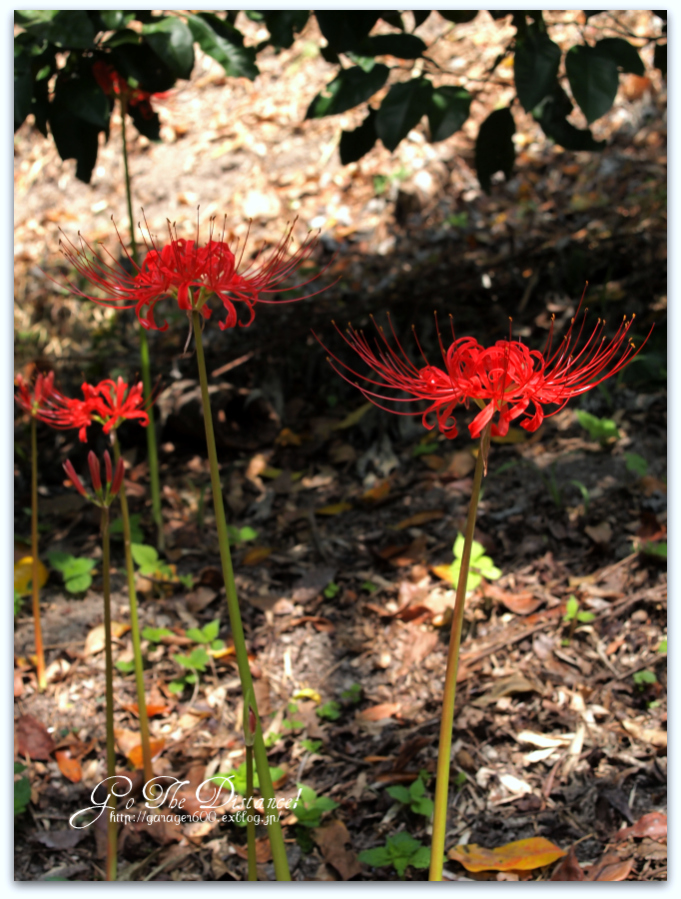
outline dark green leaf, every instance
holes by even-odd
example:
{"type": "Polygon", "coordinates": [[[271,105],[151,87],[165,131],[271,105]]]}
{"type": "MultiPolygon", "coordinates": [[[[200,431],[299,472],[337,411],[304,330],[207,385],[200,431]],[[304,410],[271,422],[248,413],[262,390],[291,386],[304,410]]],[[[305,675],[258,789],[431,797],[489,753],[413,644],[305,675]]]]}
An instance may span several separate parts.
{"type": "Polygon", "coordinates": [[[403,20],[399,12],[395,11],[381,11],[380,16],[386,23],[401,31],[405,31],[403,20]]]}
{"type": "Polygon", "coordinates": [[[17,55],[15,51],[14,66],[14,132],[18,129],[32,110],[33,94],[33,81],[31,69],[31,57],[28,52],[22,51],[17,55]]]}
{"type": "Polygon", "coordinates": [[[369,152],[376,142],[377,136],[375,127],[376,111],[370,108],[367,116],[358,128],[351,131],[343,131],[341,134],[339,150],[341,163],[344,165],[356,161],[369,152]]]}
{"type": "Polygon", "coordinates": [[[601,56],[612,59],[621,70],[625,73],[631,73],[639,76],[643,76],[645,72],[643,63],[636,49],[628,42],[621,38],[605,38],[596,43],[595,48],[601,56]]]}
{"type": "MultiPolygon", "coordinates": [[[[478,14],[479,10],[470,11],[464,10],[439,10],[440,15],[448,21],[458,24],[462,24],[472,21],[478,14]]],[[[504,12],[501,17],[508,15],[510,13],[504,12]]],[[[494,12],[492,14],[494,17],[494,12]]]]}
{"type": "Polygon", "coordinates": [[[412,10],[415,22],[415,29],[419,27],[427,20],[429,16],[431,11],[421,10],[412,10]]]}
{"type": "Polygon", "coordinates": [[[38,11],[23,11],[22,15],[23,21],[17,21],[37,39],[47,41],[64,49],[88,49],[92,47],[95,35],[95,29],[86,11],[80,10],[61,11],[47,10],[38,11]]]}
{"type": "Polygon", "coordinates": [[[194,57],[192,33],[185,23],[175,16],[169,16],[143,26],[142,32],[154,52],[173,72],[178,78],[189,79],[194,64],[194,57]]]}
{"type": "Polygon", "coordinates": [[[60,92],[60,101],[74,115],[101,130],[106,130],[109,124],[110,112],[110,103],[90,72],[81,71],[77,77],[66,79],[62,82],[60,92]]]}
{"type": "Polygon", "coordinates": [[[661,44],[657,43],[655,47],[654,54],[654,66],[660,70],[663,76],[666,76],[667,72],[667,44],[661,44]]]}
{"type": "Polygon", "coordinates": [[[545,32],[532,25],[517,37],[514,61],[515,82],[519,100],[526,111],[530,111],[549,93],[556,78],[561,56],[560,48],[548,36],[545,32]]]}
{"type": "Polygon", "coordinates": [[[491,176],[498,171],[502,171],[508,180],[512,172],[515,158],[515,153],[512,137],[515,132],[515,126],[510,108],[504,108],[491,113],[480,127],[476,143],[475,154],[475,162],[478,179],[484,191],[489,193],[491,185],[491,176]]]}
{"type": "Polygon", "coordinates": [[[271,43],[276,49],[292,47],[295,35],[303,30],[309,18],[309,11],[303,10],[266,10],[264,14],[265,23],[271,37],[271,43]]]}
{"type": "Polygon", "coordinates": [[[30,781],[27,777],[23,777],[14,782],[14,815],[21,814],[25,811],[30,801],[31,795],[31,788],[30,781]]]}
{"type": "Polygon", "coordinates": [[[192,15],[188,16],[188,23],[194,38],[199,44],[203,51],[220,63],[228,76],[233,77],[245,77],[253,81],[259,73],[255,60],[255,48],[244,48],[243,43],[243,37],[239,31],[227,22],[220,19],[214,14],[204,13],[196,16],[192,15]]]}
{"type": "Polygon", "coordinates": [[[420,57],[427,48],[425,43],[418,37],[412,34],[386,34],[368,37],[361,43],[361,52],[369,56],[388,55],[403,59],[415,59],[420,57]]]}
{"type": "Polygon", "coordinates": [[[359,10],[317,10],[315,12],[318,24],[332,51],[339,52],[355,51],[359,52],[361,42],[369,33],[381,14],[377,11],[359,10]]]}
{"type": "Polygon", "coordinates": [[[603,10],[584,10],[585,19],[588,21],[588,19],[601,13],[605,11],[603,10]]]}
{"type": "Polygon", "coordinates": [[[143,90],[153,94],[166,91],[174,86],[176,79],[174,72],[155,54],[144,40],[133,43],[124,43],[113,48],[110,54],[110,61],[118,72],[127,80],[143,90]]]}
{"type": "Polygon", "coordinates": [[[361,851],[357,857],[360,862],[376,867],[386,866],[392,864],[392,857],[385,847],[377,847],[375,848],[361,851]]]}
{"type": "Polygon", "coordinates": [[[429,122],[431,141],[435,142],[445,139],[460,129],[469,115],[471,96],[465,89],[451,86],[444,86],[433,90],[427,110],[429,122]]]}
{"type": "Polygon", "coordinates": [[[106,29],[114,31],[124,28],[134,17],[134,13],[121,10],[100,10],[99,15],[106,29]]]}
{"type": "Polygon", "coordinates": [[[601,151],[606,146],[606,141],[595,141],[589,129],[583,130],[579,129],[566,120],[573,108],[572,102],[556,80],[551,93],[535,108],[533,114],[547,136],[566,149],[574,151],[601,151]]]}
{"type": "Polygon", "coordinates": [[[143,102],[128,106],[128,114],[131,118],[137,131],[151,141],[160,141],[160,122],[158,114],[153,109],[148,100],[143,102]]]}
{"type": "Polygon", "coordinates": [[[413,78],[408,81],[394,84],[380,106],[376,120],[376,131],[386,148],[393,152],[400,142],[420,120],[428,108],[433,89],[431,81],[425,78],[413,78]]]}
{"type": "Polygon", "coordinates": [[[85,183],[89,183],[97,158],[100,128],[75,115],[65,100],[63,87],[58,78],[54,97],[48,108],[48,122],[60,157],[64,160],[72,158],[76,160],[76,177],[85,183]]]}
{"type": "Polygon", "coordinates": [[[613,59],[600,54],[597,49],[584,45],[571,47],[566,56],[566,69],[573,96],[584,113],[589,124],[603,115],[611,108],[618,89],[618,74],[617,65],[613,59]]]}
{"type": "Polygon", "coordinates": [[[140,37],[139,33],[130,29],[121,29],[110,36],[102,45],[103,47],[112,48],[125,44],[131,44],[140,45],[140,37]]]}
{"type": "Polygon", "coordinates": [[[377,64],[368,73],[358,66],[341,70],[337,76],[313,99],[306,113],[306,118],[314,118],[341,113],[371,98],[385,83],[389,74],[389,69],[386,65],[377,64]]]}

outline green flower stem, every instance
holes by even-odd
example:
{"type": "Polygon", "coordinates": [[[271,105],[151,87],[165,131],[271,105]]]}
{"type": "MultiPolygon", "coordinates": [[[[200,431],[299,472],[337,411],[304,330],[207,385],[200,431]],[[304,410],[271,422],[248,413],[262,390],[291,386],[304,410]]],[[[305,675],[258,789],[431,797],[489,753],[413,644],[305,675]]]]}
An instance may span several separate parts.
{"type": "Polygon", "coordinates": [[[274,813],[276,803],[262,731],[257,709],[233,571],[223,500],[208,389],[208,381],[201,332],[202,324],[200,312],[193,310],[192,317],[201,390],[214,508],[229,615],[239,674],[244,697],[250,697],[250,706],[254,713],[256,725],[253,735],[255,762],[259,777],[260,791],[265,803],[265,813],[268,818],[268,830],[276,877],[280,881],[291,881],[279,817],[274,813]]]}
{"type": "Polygon", "coordinates": [[[108,507],[102,507],[101,516],[102,547],[103,553],[102,566],[104,610],[105,652],[106,692],[106,736],[107,758],[107,778],[110,785],[107,806],[108,815],[107,824],[107,846],[106,877],[107,881],[115,881],[117,873],[117,825],[115,819],[117,800],[114,792],[116,771],[115,762],[113,668],[110,591],[110,548],[109,511],[108,507]]]}
{"type": "MultiPolygon", "coordinates": [[[[133,654],[138,706],[138,711],[145,783],[150,781],[154,778],[148,720],[146,705],[143,667],[134,570],[131,548],[131,538],[130,521],[124,480],[119,493],[123,531],[126,570],[128,587],[133,654]]],[[[120,458],[120,447],[116,431],[113,431],[114,437],[113,449],[115,464],[120,458]]]]}
{"type": "Polygon", "coordinates": [[[442,881],[443,864],[447,818],[452,736],[459,654],[470,559],[481,484],[492,424],[488,424],[482,433],[474,475],[472,492],[468,513],[463,551],[454,607],[445,679],[437,766],[429,881],[442,881]]]}
{"type": "Polygon", "coordinates": [[[41,692],[45,690],[46,684],[45,661],[42,634],[39,595],[40,589],[38,545],[38,500],[37,469],[38,465],[37,456],[37,422],[35,417],[31,417],[31,462],[32,466],[31,479],[31,508],[32,512],[31,525],[32,565],[32,608],[34,624],[36,661],[38,689],[41,692]]]}
{"type": "MultiPolygon", "coordinates": [[[[162,553],[165,548],[161,507],[158,456],[153,410],[151,403],[151,372],[148,339],[145,329],[139,325],[141,370],[145,400],[149,406],[149,424],[146,429],[148,458],[152,508],[152,516],[157,529],[157,550],[162,553]]],[[[122,129],[122,142],[126,195],[130,229],[131,249],[133,261],[139,266],[139,259],[133,217],[131,183],[128,160],[126,126],[127,102],[122,95],[120,102],[122,129]]]]}
{"type": "Polygon", "coordinates": [[[246,798],[247,833],[248,869],[248,881],[258,881],[257,870],[256,850],[255,837],[255,814],[252,806],[253,788],[253,747],[247,744],[246,749],[246,798]]]}

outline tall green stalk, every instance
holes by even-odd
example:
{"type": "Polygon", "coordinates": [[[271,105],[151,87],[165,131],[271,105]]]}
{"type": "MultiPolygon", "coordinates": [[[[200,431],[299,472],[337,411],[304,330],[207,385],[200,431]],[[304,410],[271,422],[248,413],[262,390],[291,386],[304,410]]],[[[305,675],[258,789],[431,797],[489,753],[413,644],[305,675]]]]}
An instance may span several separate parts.
{"type": "Polygon", "coordinates": [[[442,877],[447,819],[453,723],[456,692],[456,681],[470,559],[481,484],[492,424],[488,424],[483,431],[474,473],[472,493],[468,513],[463,551],[454,607],[445,678],[437,766],[429,881],[441,881],[442,877]]]}
{"type": "Polygon", "coordinates": [[[245,639],[233,571],[223,500],[208,389],[208,380],[201,334],[202,322],[200,313],[194,310],[192,314],[192,320],[200,382],[214,507],[229,616],[244,701],[248,698],[255,718],[255,728],[253,734],[253,747],[261,794],[265,803],[264,812],[266,816],[269,836],[276,877],[280,882],[291,880],[269,767],[260,720],[257,710],[245,639]]]}
{"type": "MultiPolygon", "coordinates": [[[[153,411],[151,407],[151,372],[148,339],[145,329],[139,325],[141,372],[145,399],[149,407],[149,424],[146,430],[147,438],[147,449],[152,506],[152,516],[157,529],[157,550],[164,552],[165,545],[161,507],[158,456],[153,411]]],[[[132,258],[135,264],[139,265],[139,261],[132,206],[131,179],[129,169],[127,146],[126,125],[127,103],[123,95],[120,101],[122,128],[122,143],[126,194],[130,233],[132,258]]]]}
{"type": "Polygon", "coordinates": [[[115,762],[113,667],[110,590],[110,551],[109,508],[103,505],[101,512],[103,596],[104,602],[105,660],[106,692],[106,736],[107,758],[107,777],[109,785],[109,797],[107,801],[107,844],[106,877],[107,881],[115,881],[117,876],[117,824],[115,820],[117,802],[114,790],[116,773],[115,762]]]}
{"type": "MultiPolygon", "coordinates": [[[[131,548],[131,537],[130,520],[124,480],[118,495],[120,501],[129,602],[134,666],[138,704],[138,712],[145,783],[151,781],[154,777],[150,744],[150,738],[145,695],[144,676],[137,603],[134,569],[131,548]]],[[[115,429],[113,447],[115,464],[121,456],[119,441],[115,429]]]]}
{"type": "Polygon", "coordinates": [[[40,590],[38,545],[38,497],[37,424],[36,417],[31,416],[31,513],[32,577],[32,608],[34,625],[36,662],[38,689],[41,693],[46,687],[46,677],[44,651],[42,636],[41,619],[39,595],[40,590]]]}

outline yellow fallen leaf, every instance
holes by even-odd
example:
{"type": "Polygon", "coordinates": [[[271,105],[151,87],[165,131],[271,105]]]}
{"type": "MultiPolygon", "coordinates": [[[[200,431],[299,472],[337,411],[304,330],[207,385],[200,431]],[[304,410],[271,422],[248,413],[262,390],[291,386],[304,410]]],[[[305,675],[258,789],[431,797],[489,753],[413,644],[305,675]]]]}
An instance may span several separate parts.
{"type": "Polygon", "coordinates": [[[333,516],[352,509],[353,507],[351,503],[347,502],[339,502],[339,503],[328,505],[315,510],[317,515],[333,516]]]}
{"type": "Polygon", "coordinates": [[[242,564],[246,566],[255,566],[269,557],[273,551],[271,548],[260,546],[255,546],[247,551],[242,560],[242,564]]]}
{"type": "Polygon", "coordinates": [[[340,430],[349,428],[357,424],[363,417],[373,406],[372,402],[367,402],[349,414],[340,422],[333,426],[333,430],[340,430]]]}
{"type": "Polygon", "coordinates": [[[390,480],[383,480],[367,491],[360,497],[363,502],[377,502],[385,498],[390,492],[390,480]]]}
{"type": "Polygon", "coordinates": [[[294,692],[293,697],[294,700],[303,699],[310,699],[318,703],[321,702],[321,695],[315,690],[311,688],[303,688],[294,692]]]}
{"type": "MultiPolygon", "coordinates": [[[[14,589],[22,595],[30,593],[33,574],[33,559],[30,555],[22,558],[14,564],[14,589]]],[[[42,562],[38,559],[38,569],[39,575],[38,579],[39,587],[42,588],[48,579],[49,574],[48,570],[42,562]]]]}
{"type": "Polygon", "coordinates": [[[469,872],[478,872],[486,870],[508,871],[513,870],[530,870],[551,864],[568,853],[541,836],[512,842],[491,850],[481,847],[476,844],[458,845],[448,852],[448,858],[460,862],[469,872]]]}
{"type": "MultiPolygon", "coordinates": [[[[84,654],[86,656],[96,654],[104,649],[105,645],[105,633],[104,624],[100,624],[91,629],[85,641],[84,654]]],[[[121,622],[111,621],[111,628],[112,637],[116,639],[121,637],[130,629],[130,625],[121,622]]]]}
{"type": "Polygon", "coordinates": [[[431,569],[434,574],[439,578],[449,583],[453,583],[452,575],[451,571],[452,567],[451,565],[440,565],[438,566],[432,566],[431,569]]]}

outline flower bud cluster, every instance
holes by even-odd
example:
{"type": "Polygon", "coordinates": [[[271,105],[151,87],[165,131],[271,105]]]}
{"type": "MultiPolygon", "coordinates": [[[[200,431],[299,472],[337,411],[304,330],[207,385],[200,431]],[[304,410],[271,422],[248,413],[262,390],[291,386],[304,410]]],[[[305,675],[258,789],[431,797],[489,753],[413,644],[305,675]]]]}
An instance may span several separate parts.
{"type": "Polygon", "coordinates": [[[123,482],[124,472],[124,464],[123,459],[119,458],[114,468],[109,454],[107,450],[103,453],[105,473],[105,481],[103,485],[101,477],[101,464],[94,452],[90,451],[88,455],[88,463],[93,493],[88,492],[75,470],[70,460],[66,461],[63,466],[68,477],[77,491],[85,498],[101,508],[109,507],[120,490],[123,482]]]}

